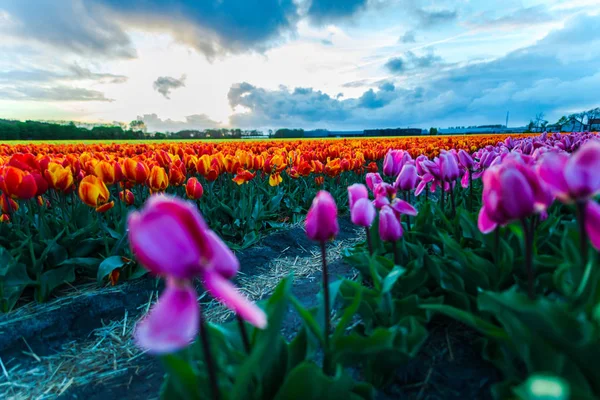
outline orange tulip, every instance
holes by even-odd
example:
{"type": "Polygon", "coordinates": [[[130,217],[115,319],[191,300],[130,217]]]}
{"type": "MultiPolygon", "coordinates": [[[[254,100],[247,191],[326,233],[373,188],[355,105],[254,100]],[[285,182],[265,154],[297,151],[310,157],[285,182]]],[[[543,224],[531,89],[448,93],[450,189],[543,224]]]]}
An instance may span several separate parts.
{"type": "Polygon", "coordinates": [[[296,179],[300,177],[300,175],[297,169],[293,167],[288,170],[288,174],[291,178],[296,179]]]}
{"type": "Polygon", "coordinates": [[[324,183],[324,177],[322,176],[317,176],[319,177],[315,177],[315,182],[318,186],[322,186],[324,183]]]}
{"type": "Polygon", "coordinates": [[[0,209],[3,213],[11,215],[14,211],[15,212],[19,209],[19,205],[12,199],[6,195],[4,194],[0,194],[0,209]]]}
{"type": "Polygon", "coordinates": [[[282,181],[283,180],[280,174],[278,173],[274,173],[270,175],[269,180],[269,185],[273,187],[278,186],[282,181]]]}
{"type": "Polygon", "coordinates": [[[118,181],[115,169],[115,165],[110,163],[106,161],[100,161],[95,165],[94,170],[94,174],[100,179],[107,185],[112,185],[118,181]]]}
{"type": "Polygon", "coordinates": [[[124,172],[127,179],[132,182],[139,184],[145,184],[149,177],[150,171],[148,167],[145,163],[137,161],[129,158],[125,160],[124,168],[124,172]]]}
{"type": "Polygon", "coordinates": [[[37,190],[37,184],[34,175],[17,168],[10,166],[3,168],[0,172],[0,190],[14,198],[27,200],[35,197],[37,190]]]}
{"type": "Polygon", "coordinates": [[[248,170],[238,169],[236,176],[232,179],[235,182],[239,185],[241,185],[255,178],[256,174],[257,173],[252,173],[248,170]]]}
{"type": "Polygon", "coordinates": [[[109,203],[110,193],[102,180],[95,176],[89,175],[84,177],[79,186],[78,194],[81,200],[87,205],[95,208],[97,212],[105,212],[114,206],[114,202],[109,203]]]}
{"type": "Polygon", "coordinates": [[[186,186],[186,191],[187,197],[193,200],[197,200],[201,198],[203,195],[203,187],[197,178],[193,177],[189,179],[188,180],[186,186]]]}
{"type": "Polygon", "coordinates": [[[165,190],[169,185],[169,178],[167,174],[163,168],[157,165],[153,166],[148,179],[148,185],[152,192],[156,193],[157,192],[161,192],[165,190]]]}
{"type": "Polygon", "coordinates": [[[133,205],[135,201],[135,197],[133,193],[129,190],[125,189],[124,191],[119,192],[119,196],[120,200],[126,204],[128,206],[129,206],[133,205]]]}
{"type": "Polygon", "coordinates": [[[0,217],[0,223],[6,223],[10,222],[10,218],[8,214],[1,214],[0,217]]]}
{"type": "Polygon", "coordinates": [[[71,190],[73,187],[74,179],[71,168],[70,166],[64,167],[60,164],[52,162],[48,163],[48,169],[44,171],[44,175],[50,187],[58,191],[66,192],[71,190]]]}
{"type": "Polygon", "coordinates": [[[180,186],[185,182],[186,178],[187,171],[184,163],[180,160],[175,160],[169,167],[169,183],[174,186],[180,186]]]}

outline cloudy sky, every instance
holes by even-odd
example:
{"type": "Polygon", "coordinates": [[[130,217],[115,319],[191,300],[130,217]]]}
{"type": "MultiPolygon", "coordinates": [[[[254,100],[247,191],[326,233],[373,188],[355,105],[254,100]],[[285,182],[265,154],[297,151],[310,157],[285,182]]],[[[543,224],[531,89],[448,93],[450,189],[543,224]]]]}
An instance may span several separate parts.
{"type": "Polygon", "coordinates": [[[600,106],[600,0],[469,0],[447,1],[391,0],[0,0],[0,118],[128,122],[140,116],[153,131],[216,127],[267,128],[290,127],[340,129],[447,126],[503,123],[509,110],[511,126],[523,125],[541,111],[552,123],[563,114],[600,106]]]}

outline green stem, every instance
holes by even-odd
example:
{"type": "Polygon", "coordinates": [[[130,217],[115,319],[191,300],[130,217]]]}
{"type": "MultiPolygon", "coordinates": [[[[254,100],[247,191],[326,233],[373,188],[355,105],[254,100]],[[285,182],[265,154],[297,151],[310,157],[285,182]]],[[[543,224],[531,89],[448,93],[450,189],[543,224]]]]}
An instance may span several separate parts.
{"type": "Polygon", "coordinates": [[[211,387],[212,395],[213,400],[220,400],[220,393],[217,379],[216,368],[211,350],[207,327],[204,318],[201,313],[200,320],[200,332],[199,332],[203,350],[206,366],[208,371],[209,379],[211,387]]]}
{"type": "Polygon", "coordinates": [[[251,350],[250,343],[248,335],[244,321],[240,316],[236,314],[236,318],[237,320],[240,333],[245,350],[247,354],[250,354],[251,350]]]}
{"type": "Polygon", "coordinates": [[[331,375],[330,368],[330,347],[329,343],[330,327],[330,302],[329,283],[328,270],[326,256],[326,244],[323,240],[321,243],[322,267],[322,274],[324,297],[324,351],[323,372],[327,375],[331,375]]]}
{"type": "Polygon", "coordinates": [[[534,288],[534,282],[533,259],[533,232],[528,224],[525,218],[521,220],[524,232],[525,250],[525,267],[527,275],[528,285],[528,295],[531,300],[535,299],[534,288]]]}
{"type": "Polygon", "coordinates": [[[371,234],[370,229],[369,227],[366,227],[366,233],[367,243],[370,256],[371,255],[373,255],[373,246],[371,234]]]}

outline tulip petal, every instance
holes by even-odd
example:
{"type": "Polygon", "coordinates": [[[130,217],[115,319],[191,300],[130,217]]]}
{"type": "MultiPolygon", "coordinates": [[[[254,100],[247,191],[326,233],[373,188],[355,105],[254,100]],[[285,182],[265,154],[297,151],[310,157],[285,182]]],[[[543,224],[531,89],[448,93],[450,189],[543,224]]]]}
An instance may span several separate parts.
{"type": "Polygon", "coordinates": [[[418,213],[415,207],[413,206],[409,203],[403,200],[397,198],[395,199],[394,199],[391,205],[392,209],[396,212],[400,214],[412,216],[416,216],[418,213]]]}
{"type": "MultiPolygon", "coordinates": [[[[182,279],[189,279],[194,276],[194,272],[198,267],[202,256],[209,258],[210,254],[202,252],[198,244],[201,240],[206,247],[206,241],[200,239],[189,226],[192,221],[184,220],[174,212],[167,212],[168,209],[156,208],[149,208],[148,204],[152,204],[149,200],[144,211],[131,213],[128,220],[129,232],[129,239],[133,252],[141,263],[155,274],[162,275],[170,275],[182,279]]],[[[204,231],[199,234],[205,236],[204,231]]]]}
{"type": "Polygon", "coordinates": [[[360,226],[366,227],[370,227],[374,220],[376,215],[376,211],[374,206],[372,202],[367,198],[362,198],[355,202],[353,207],[351,210],[351,219],[354,224],[360,226]]]}
{"type": "Polygon", "coordinates": [[[467,188],[469,187],[469,178],[470,174],[469,170],[466,170],[461,180],[461,186],[466,189],[467,188]]]}
{"type": "Polygon", "coordinates": [[[600,142],[594,140],[586,142],[579,150],[574,153],[566,164],[564,171],[564,177],[569,186],[571,194],[577,198],[586,198],[596,195],[600,190],[600,142]]]}
{"type": "Polygon", "coordinates": [[[213,253],[208,262],[207,268],[213,269],[225,278],[230,279],[236,275],[239,269],[239,261],[232,251],[227,246],[218,236],[215,232],[209,230],[206,233],[206,240],[208,244],[212,249],[213,253]]]}
{"type": "Polygon", "coordinates": [[[594,201],[588,201],[586,205],[585,218],[585,228],[588,235],[593,246],[598,250],[600,250],[600,205],[594,201]]]}
{"type": "Polygon", "coordinates": [[[158,301],[152,308],[149,313],[136,327],[135,338],[137,345],[151,353],[156,354],[170,353],[184,348],[193,341],[198,332],[200,317],[200,311],[195,290],[190,283],[176,283],[172,280],[168,280],[165,288],[158,301]]]}
{"type": "Polygon", "coordinates": [[[553,153],[547,153],[542,156],[537,169],[538,175],[547,186],[553,195],[563,201],[568,199],[569,186],[565,178],[565,167],[569,159],[569,155],[562,153],[553,153]]]}
{"type": "Polygon", "coordinates": [[[497,228],[497,224],[491,220],[489,216],[486,211],[485,207],[482,207],[479,214],[478,219],[478,227],[480,231],[484,234],[487,234],[493,231],[497,228]]]}
{"type": "Polygon", "coordinates": [[[207,271],[203,276],[203,281],[207,290],[214,298],[223,303],[226,307],[230,309],[247,322],[261,329],[267,327],[267,317],[263,310],[240,293],[234,285],[227,279],[218,274],[213,271],[207,271]]]}

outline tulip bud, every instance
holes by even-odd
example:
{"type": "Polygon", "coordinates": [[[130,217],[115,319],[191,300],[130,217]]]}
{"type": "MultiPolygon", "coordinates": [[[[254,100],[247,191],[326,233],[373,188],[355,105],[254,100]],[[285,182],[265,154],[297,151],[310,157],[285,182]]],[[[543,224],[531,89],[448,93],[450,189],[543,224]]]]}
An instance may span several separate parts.
{"type": "Polygon", "coordinates": [[[161,167],[156,165],[153,166],[148,179],[148,185],[151,190],[155,193],[165,191],[169,184],[169,179],[166,171],[161,167]]]}
{"type": "Polygon", "coordinates": [[[388,241],[395,241],[399,240],[402,236],[402,227],[399,220],[390,206],[384,206],[381,210],[379,216],[379,232],[381,240],[388,241]]]}
{"type": "Polygon", "coordinates": [[[119,195],[120,200],[126,204],[128,206],[129,206],[133,205],[135,201],[135,197],[133,193],[129,190],[125,189],[125,190],[120,192],[119,195]]]}
{"type": "Polygon", "coordinates": [[[188,197],[189,198],[193,200],[197,200],[201,198],[203,195],[203,187],[197,178],[193,177],[188,179],[186,186],[186,193],[188,197]]]}
{"type": "Polygon", "coordinates": [[[332,196],[326,191],[320,191],[313,200],[312,204],[308,212],[305,223],[306,232],[308,237],[313,240],[323,242],[333,239],[338,234],[339,230],[337,219],[337,206],[332,196]]]}
{"type": "Polygon", "coordinates": [[[348,187],[349,203],[349,207],[351,211],[354,204],[360,199],[364,198],[368,199],[369,196],[367,188],[365,185],[356,183],[348,187]]]}
{"type": "Polygon", "coordinates": [[[416,187],[418,178],[417,169],[415,165],[411,164],[405,164],[402,168],[394,185],[395,188],[404,191],[408,191],[413,189],[416,187]]]}
{"type": "Polygon", "coordinates": [[[450,152],[446,152],[439,155],[440,162],[440,168],[442,179],[447,182],[455,181],[459,176],[459,171],[458,164],[454,155],[450,152]]]}
{"type": "Polygon", "coordinates": [[[466,151],[461,149],[458,154],[459,161],[462,166],[468,170],[472,170],[474,165],[474,162],[472,157],[466,151]]]}
{"type": "Polygon", "coordinates": [[[351,219],[354,224],[360,226],[366,227],[370,227],[375,219],[376,213],[375,207],[371,201],[367,198],[361,198],[356,201],[351,209],[351,219]]]}
{"type": "Polygon", "coordinates": [[[380,173],[367,173],[366,178],[366,183],[368,187],[372,192],[376,186],[383,182],[383,180],[379,174],[380,173]]]}

